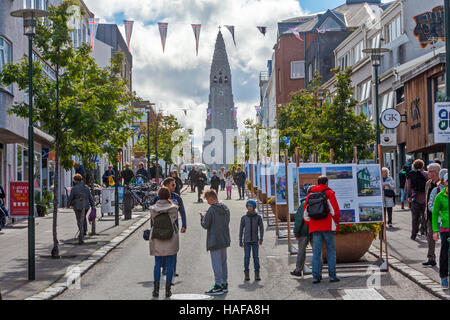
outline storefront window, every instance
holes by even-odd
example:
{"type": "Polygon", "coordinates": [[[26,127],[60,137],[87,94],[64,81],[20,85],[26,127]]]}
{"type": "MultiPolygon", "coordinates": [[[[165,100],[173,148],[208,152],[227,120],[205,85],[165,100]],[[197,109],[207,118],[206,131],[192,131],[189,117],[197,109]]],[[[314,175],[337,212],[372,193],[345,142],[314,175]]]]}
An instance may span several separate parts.
{"type": "Polygon", "coordinates": [[[16,180],[19,181],[23,181],[23,150],[21,145],[17,145],[16,152],[17,152],[16,154],[17,172],[16,180]]]}
{"type": "Polygon", "coordinates": [[[445,102],[446,95],[445,80],[445,74],[441,75],[441,76],[434,78],[434,102],[445,102]]]}

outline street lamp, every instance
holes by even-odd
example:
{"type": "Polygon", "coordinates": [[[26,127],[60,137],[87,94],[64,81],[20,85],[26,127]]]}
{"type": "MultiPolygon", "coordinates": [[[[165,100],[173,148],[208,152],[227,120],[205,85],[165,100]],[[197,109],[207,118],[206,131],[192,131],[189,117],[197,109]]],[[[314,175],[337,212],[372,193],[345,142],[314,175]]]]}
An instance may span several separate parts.
{"type": "Polygon", "coordinates": [[[28,173],[29,195],[28,233],[28,280],[35,280],[35,231],[34,208],[34,150],[33,111],[33,85],[32,81],[33,77],[33,70],[32,66],[33,60],[33,38],[36,34],[35,29],[37,25],[37,18],[48,16],[48,12],[43,10],[33,9],[23,9],[11,12],[11,16],[15,17],[22,18],[24,23],[24,35],[28,36],[29,48],[29,52],[28,56],[29,60],[29,86],[28,90],[29,100],[29,113],[28,148],[28,173]]]}
{"type": "Polygon", "coordinates": [[[385,48],[368,48],[361,50],[366,54],[370,55],[375,76],[375,94],[374,101],[375,99],[376,119],[376,142],[375,157],[376,163],[379,163],[379,154],[378,150],[380,143],[380,135],[379,110],[378,87],[378,81],[379,83],[378,74],[378,68],[381,64],[381,56],[386,53],[392,50],[385,48]]]}

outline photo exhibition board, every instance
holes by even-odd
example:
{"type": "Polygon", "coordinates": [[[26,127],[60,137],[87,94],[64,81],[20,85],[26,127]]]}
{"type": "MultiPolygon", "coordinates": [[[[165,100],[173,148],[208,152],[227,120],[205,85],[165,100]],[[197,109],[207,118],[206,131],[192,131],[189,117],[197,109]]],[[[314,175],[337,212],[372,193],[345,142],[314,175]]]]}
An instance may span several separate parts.
{"type": "Polygon", "coordinates": [[[341,212],[340,222],[344,224],[359,223],[375,223],[384,221],[381,175],[381,170],[379,165],[375,164],[301,164],[298,169],[298,196],[300,201],[307,197],[307,190],[309,186],[317,184],[317,179],[323,175],[328,177],[328,185],[335,193],[341,212]]]}

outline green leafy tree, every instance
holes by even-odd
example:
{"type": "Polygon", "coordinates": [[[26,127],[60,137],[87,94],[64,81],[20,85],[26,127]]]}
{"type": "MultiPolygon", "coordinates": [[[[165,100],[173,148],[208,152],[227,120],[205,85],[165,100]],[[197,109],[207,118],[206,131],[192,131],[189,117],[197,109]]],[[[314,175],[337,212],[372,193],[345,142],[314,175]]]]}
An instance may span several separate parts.
{"type": "MultiPolygon", "coordinates": [[[[33,61],[33,88],[34,114],[33,123],[40,122],[44,130],[54,137],[55,165],[53,210],[53,242],[52,257],[59,257],[57,233],[57,221],[58,199],[57,193],[59,189],[59,165],[66,169],[70,169],[74,164],[70,159],[70,151],[72,147],[70,119],[77,116],[77,109],[73,102],[74,95],[72,87],[72,80],[66,72],[60,73],[61,70],[65,70],[73,61],[74,52],[70,36],[71,29],[68,24],[73,14],[71,7],[79,4],[77,0],[64,0],[59,6],[50,6],[48,19],[50,28],[41,20],[37,26],[34,44],[41,61],[33,61]],[[42,61],[48,62],[56,71],[56,82],[46,77],[41,67],[42,61]]],[[[28,90],[28,60],[26,56],[17,63],[6,64],[1,73],[0,80],[4,85],[17,84],[20,90],[28,90]]],[[[28,103],[15,103],[8,113],[24,118],[28,118],[28,103]]]]}
{"type": "Polygon", "coordinates": [[[354,97],[351,82],[351,69],[349,68],[343,71],[339,69],[334,70],[337,81],[336,84],[336,94],[333,98],[331,103],[324,103],[319,120],[315,123],[318,136],[318,146],[322,159],[329,160],[329,152],[331,148],[334,150],[334,160],[342,163],[351,162],[353,158],[353,147],[357,147],[359,159],[366,159],[372,157],[372,152],[368,145],[375,141],[376,133],[371,122],[363,114],[359,115],[355,115],[355,108],[357,101],[354,97]]]}

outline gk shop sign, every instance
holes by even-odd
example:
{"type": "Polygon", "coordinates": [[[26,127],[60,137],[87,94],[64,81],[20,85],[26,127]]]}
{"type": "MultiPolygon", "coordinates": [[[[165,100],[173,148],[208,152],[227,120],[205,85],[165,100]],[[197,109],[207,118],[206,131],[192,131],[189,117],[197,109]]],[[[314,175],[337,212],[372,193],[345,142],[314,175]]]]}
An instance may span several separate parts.
{"type": "Polygon", "coordinates": [[[390,129],[394,129],[398,127],[400,125],[401,121],[401,115],[397,110],[393,108],[388,108],[390,109],[387,109],[382,113],[380,118],[381,122],[385,128],[390,129]]]}
{"type": "Polygon", "coordinates": [[[450,143],[450,103],[445,102],[443,103],[436,103],[434,113],[434,137],[435,143],[450,143]]]}
{"type": "Polygon", "coordinates": [[[11,216],[28,216],[29,200],[28,196],[29,194],[29,189],[28,182],[10,182],[10,212],[11,216]]]}

